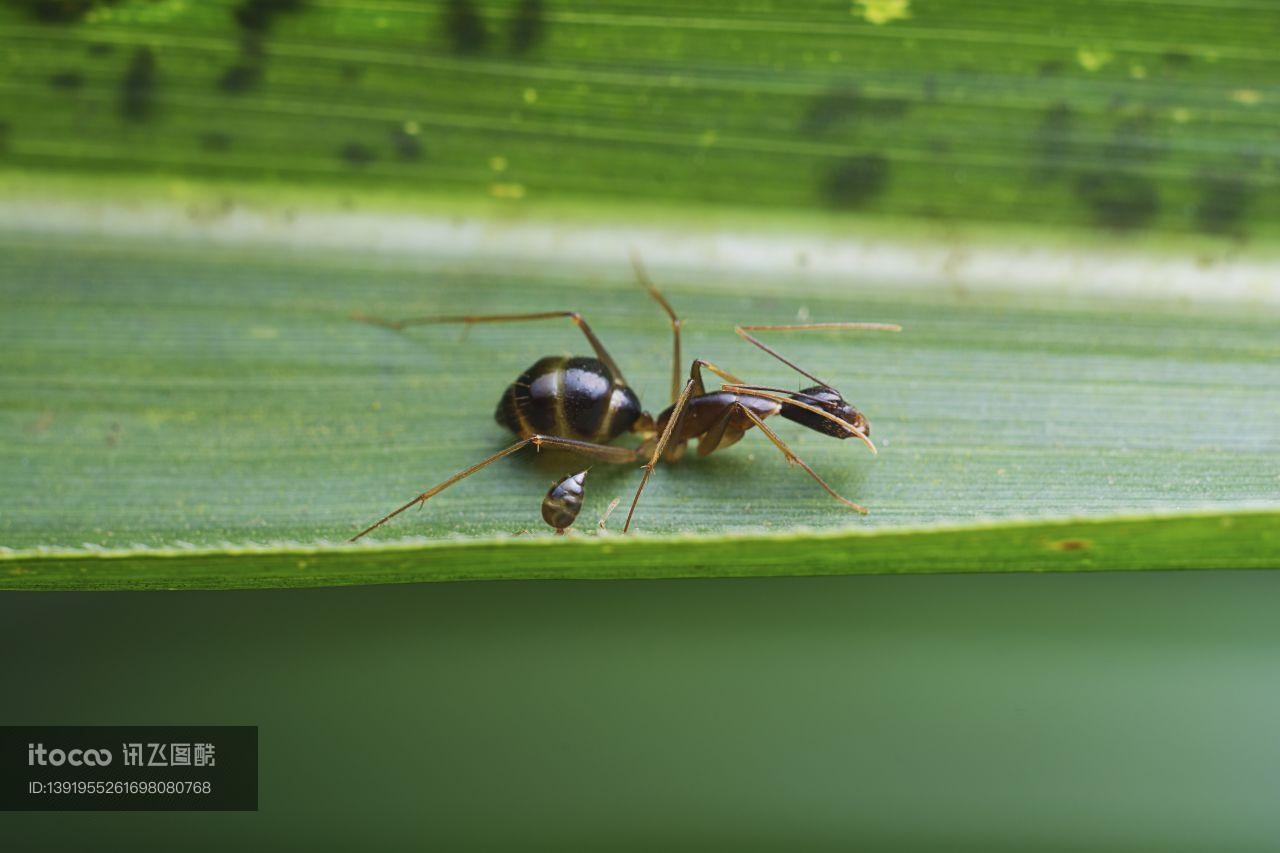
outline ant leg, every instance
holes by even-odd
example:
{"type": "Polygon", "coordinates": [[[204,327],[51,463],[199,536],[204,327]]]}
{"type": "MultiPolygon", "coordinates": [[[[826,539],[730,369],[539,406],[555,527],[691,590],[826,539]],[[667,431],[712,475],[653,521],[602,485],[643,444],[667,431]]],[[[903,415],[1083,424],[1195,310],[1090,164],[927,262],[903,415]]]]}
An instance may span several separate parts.
{"type": "Polygon", "coordinates": [[[540,450],[544,446],[566,450],[612,463],[634,462],[638,454],[630,449],[538,434],[521,440],[499,452],[469,467],[422,493],[410,501],[396,509],[348,540],[354,542],[416,504],[421,504],[450,486],[481,470],[489,465],[530,445],[540,450]]]}
{"type": "Polygon", "coordinates": [[[736,443],[743,437],[744,433],[740,426],[733,423],[736,411],[733,405],[724,408],[723,412],[709,427],[705,432],[698,436],[698,445],[697,452],[700,457],[705,456],[719,449],[726,449],[736,443]]]}
{"type": "Polygon", "coordinates": [[[701,395],[706,393],[701,371],[704,367],[726,382],[742,385],[743,381],[712,363],[701,359],[695,359],[692,364],[690,376],[695,382],[694,395],[701,395]]]}
{"type": "Polygon", "coordinates": [[[357,313],[353,315],[353,319],[398,331],[413,325],[448,324],[460,323],[468,325],[486,323],[516,322],[556,318],[569,318],[581,330],[601,362],[609,369],[617,385],[627,386],[621,370],[581,315],[575,311],[549,311],[523,314],[426,316],[393,321],[357,313]]]}
{"type": "Polygon", "coordinates": [[[894,324],[868,323],[813,323],[815,324],[758,325],[737,326],[734,331],[746,341],[759,348],[802,375],[827,388],[832,386],[803,369],[747,332],[752,331],[794,331],[832,329],[846,329],[888,331],[901,331],[901,326],[894,324]]]}
{"type": "Polygon", "coordinates": [[[649,479],[669,440],[679,426],[686,405],[692,394],[696,379],[690,378],[686,383],[683,390],[674,405],[666,427],[655,445],[649,460],[643,467],[644,474],[635,494],[624,525],[623,532],[628,532],[631,521],[642,492],[649,479]]]}
{"type": "Polygon", "coordinates": [[[846,499],[829,486],[809,465],[799,458],[771,428],[767,426],[763,420],[748,408],[735,402],[734,406],[754,423],[761,431],[783,454],[789,463],[799,465],[831,496],[847,506],[863,514],[867,514],[868,510],[864,507],[846,499]]]}
{"type": "MultiPolygon", "coordinates": [[[[693,383],[692,396],[700,396],[706,394],[706,388],[703,376],[701,371],[704,367],[718,376],[728,382],[743,383],[738,378],[709,362],[702,359],[695,359],[692,363],[688,380],[693,383]]],[[[632,430],[642,432],[652,436],[656,431],[653,418],[646,413],[632,430]]]]}
{"type": "Polygon", "coordinates": [[[670,304],[649,278],[638,253],[633,250],[631,254],[631,260],[637,279],[650,295],[661,307],[669,317],[673,333],[673,354],[671,388],[671,399],[673,404],[679,395],[680,387],[680,371],[682,362],[681,351],[681,330],[682,322],[670,304]]]}

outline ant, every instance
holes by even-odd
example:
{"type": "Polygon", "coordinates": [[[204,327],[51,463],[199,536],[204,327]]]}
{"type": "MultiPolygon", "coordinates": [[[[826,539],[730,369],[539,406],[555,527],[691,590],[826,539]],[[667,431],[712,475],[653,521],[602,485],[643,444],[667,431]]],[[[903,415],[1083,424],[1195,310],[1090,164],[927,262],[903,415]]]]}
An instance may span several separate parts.
{"type": "MultiPolygon", "coordinates": [[[[740,337],[817,384],[799,391],[749,384],[704,359],[693,359],[688,379],[681,384],[681,319],[647,274],[638,257],[631,256],[637,280],[668,316],[673,333],[672,402],[656,419],[645,411],[616,363],[578,311],[557,311],[515,314],[420,317],[393,321],[357,314],[355,319],[398,331],[414,325],[499,323],[568,318],[584,334],[596,357],[547,356],[534,363],[507,388],[496,407],[495,420],[520,438],[517,442],[444,480],[378,520],[350,539],[358,540],[394,517],[486,467],[529,446],[563,450],[607,463],[624,464],[647,460],[622,531],[628,532],[641,496],[658,461],[678,462],[690,441],[696,438],[699,457],[733,446],[749,430],[757,427],[791,464],[800,466],[832,497],[861,514],[868,510],[838,494],[764,422],[775,414],[824,435],[840,439],[857,438],[875,454],[866,417],[846,401],[834,387],[806,371],[749,333],[753,332],[834,329],[901,331],[899,325],[875,323],[819,323],[792,325],[748,325],[734,327],[740,337]],[[627,431],[642,436],[642,443],[634,449],[609,444],[627,431]],[[702,371],[706,369],[724,381],[718,390],[707,391],[702,371]]],[[[581,507],[586,471],[569,475],[553,485],[543,501],[543,518],[561,534],[574,522],[581,507]]]]}

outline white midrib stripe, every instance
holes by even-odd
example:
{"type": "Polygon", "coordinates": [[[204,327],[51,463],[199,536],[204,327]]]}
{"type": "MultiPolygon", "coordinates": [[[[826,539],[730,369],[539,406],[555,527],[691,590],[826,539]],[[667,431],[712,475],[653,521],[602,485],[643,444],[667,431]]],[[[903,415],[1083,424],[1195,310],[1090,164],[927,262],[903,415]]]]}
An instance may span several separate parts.
{"type": "Polygon", "coordinates": [[[499,219],[359,211],[265,210],[236,205],[212,215],[192,217],[182,203],[56,200],[0,199],[0,231],[271,248],[376,252],[459,260],[478,259],[526,264],[577,265],[629,271],[627,255],[634,248],[649,267],[706,271],[736,286],[810,278],[848,281],[850,288],[962,288],[976,292],[1034,292],[1041,296],[1100,297],[1280,305],[1280,259],[1225,252],[1207,264],[1199,255],[1174,249],[1159,251],[1068,244],[1057,238],[1049,245],[1034,245],[1027,236],[1016,242],[950,240],[919,238],[893,239],[859,232],[854,225],[844,237],[798,231],[695,229],[566,219],[499,219]]]}

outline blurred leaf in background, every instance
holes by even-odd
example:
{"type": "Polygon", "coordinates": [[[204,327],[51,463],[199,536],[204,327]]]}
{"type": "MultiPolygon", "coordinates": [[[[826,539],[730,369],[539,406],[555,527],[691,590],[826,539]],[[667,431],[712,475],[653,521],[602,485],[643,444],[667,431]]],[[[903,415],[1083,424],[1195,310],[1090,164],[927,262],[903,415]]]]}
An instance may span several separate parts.
{"type": "Polygon", "coordinates": [[[0,116],[6,127],[4,167],[38,172],[144,175],[386,189],[402,194],[625,207],[632,202],[847,211],[945,221],[1032,222],[1126,232],[1150,230],[1275,238],[1280,205],[1277,140],[1280,136],[1280,17],[1268,2],[1057,2],[738,2],[579,3],[533,0],[358,3],[335,0],[239,0],[235,2],[28,0],[0,8],[7,57],[0,116]]]}

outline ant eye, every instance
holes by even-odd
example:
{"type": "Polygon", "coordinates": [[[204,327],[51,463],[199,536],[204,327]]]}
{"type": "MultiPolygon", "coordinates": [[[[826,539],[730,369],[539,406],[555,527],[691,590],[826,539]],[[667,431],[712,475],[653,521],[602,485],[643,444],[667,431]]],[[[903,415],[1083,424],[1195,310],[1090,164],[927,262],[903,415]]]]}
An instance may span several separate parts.
{"type": "Polygon", "coordinates": [[[801,400],[818,407],[830,413],[838,415],[851,408],[837,391],[827,386],[816,386],[803,390],[793,395],[793,399],[801,400]]]}

